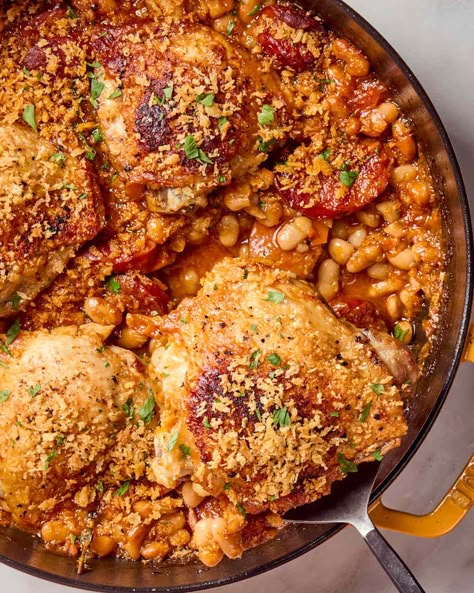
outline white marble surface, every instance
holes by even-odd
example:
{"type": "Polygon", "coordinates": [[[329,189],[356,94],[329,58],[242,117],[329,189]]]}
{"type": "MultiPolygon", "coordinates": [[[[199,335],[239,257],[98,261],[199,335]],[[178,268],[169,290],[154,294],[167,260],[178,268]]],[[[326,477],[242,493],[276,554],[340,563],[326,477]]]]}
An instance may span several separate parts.
{"type": "MultiPolygon", "coordinates": [[[[474,54],[474,0],[347,0],[350,5],[364,16],[391,42],[419,78],[435,105],[447,129],[459,159],[474,211],[474,68],[471,61],[474,54]]],[[[384,500],[389,506],[415,512],[425,512],[433,507],[441,494],[454,480],[474,449],[474,419],[472,397],[474,381],[474,365],[465,365],[459,371],[449,397],[432,430],[413,460],[385,495],[384,500]]],[[[349,527],[328,542],[306,555],[278,569],[250,580],[214,590],[218,593],[243,593],[247,591],[266,593],[393,593],[395,589],[354,531],[349,527]]],[[[427,593],[472,593],[474,589],[474,511],[455,530],[443,538],[427,540],[387,533],[387,538],[410,566],[427,593]]],[[[0,593],[72,593],[73,589],[47,583],[0,565],[0,593]]]]}

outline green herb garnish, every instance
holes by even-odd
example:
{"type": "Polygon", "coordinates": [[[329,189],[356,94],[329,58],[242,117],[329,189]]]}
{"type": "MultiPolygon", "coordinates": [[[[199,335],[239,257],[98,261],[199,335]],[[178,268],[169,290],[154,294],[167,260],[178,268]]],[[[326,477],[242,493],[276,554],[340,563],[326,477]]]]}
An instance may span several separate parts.
{"type": "Polygon", "coordinates": [[[337,458],[341,472],[344,474],[350,473],[354,473],[358,471],[357,465],[353,462],[345,458],[343,454],[342,453],[338,453],[337,458]]]}
{"type": "Polygon", "coordinates": [[[286,296],[284,293],[274,290],[269,290],[267,296],[268,297],[264,300],[275,304],[279,304],[283,302],[286,296]]]}
{"type": "Polygon", "coordinates": [[[22,117],[23,121],[28,124],[31,128],[38,132],[38,130],[35,118],[35,106],[32,104],[28,104],[24,109],[22,117]]]}
{"type": "Polygon", "coordinates": [[[363,409],[360,416],[359,421],[362,423],[364,423],[367,419],[369,415],[372,404],[372,399],[363,409]]]}
{"type": "Polygon", "coordinates": [[[38,394],[41,389],[41,384],[39,383],[34,386],[29,387],[28,390],[28,394],[33,398],[38,394]]]}
{"type": "Polygon", "coordinates": [[[213,93],[204,93],[199,95],[195,98],[196,102],[201,104],[207,107],[209,107],[213,105],[215,98],[215,94],[213,93]]]}
{"type": "Polygon", "coordinates": [[[260,349],[257,349],[251,353],[249,360],[249,370],[253,370],[257,369],[259,362],[260,353],[260,349]]]}
{"type": "Polygon", "coordinates": [[[341,170],[339,175],[339,179],[343,185],[344,185],[349,188],[352,186],[358,176],[358,172],[354,171],[345,170],[341,170]]]}
{"type": "Polygon", "coordinates": [[[380,395],[385,392],[385,388],[383,384],[370,384],[369,387],[378,395],[380,395]]]}
{"type": "Polygon", "coordinates": [[[155,398],[153,394],[150,395],[145,402],[142,407],[138,410],[138,414],[145,424],[149,423],[154,419],[155,411],[155,398]]]}
{"type": "Polygon", "coordinates": [[[267,356],[267,360],[273,365],[275,366],[279,366],[281,363],[281,357],[276,353],[271,353],[271,354],[267,356]]]}
{"type": "Polygon", "coordinates": [[[274,411],[273,416],[273,424],[280,427],[287,426],[291,425],[291,418],[288,411],[286,406],[283,407],[274,411]]]}
{"type": "Polygon", "coordinates": [[[120,294],[121,290],[121,285],[119,281],[113,276],[110,276],[105,282],[105,287],[111,292],[116,295],[120,294]]]}
{"type": "Polygon", "coordinates": [[[274,120],[275,109],[271,106],[267,104],[264,104],[259,114],[258,115],[258,123],[261,125],[267,125],[271,124],[274,120]]]}
{"type": "Polygon", "coordinates": [[[19,316],[9,327],[6,333],[6,341],[9,346],[16,338],[20,332],[21,330],[20,321],[19,316]]]}
{"type": "Polygon", "coordinates": [[[173,450],[176,445],[179,435],[179,431],[177,430],[171,434],[167,447],[167,449],[169,452],[173,450]]]}
{"type": "Polygon", "coordinates": [[[0,403],[5,403],[3,402],[7,401],[11,394],[11,391],[6,389],[0,391],[0,403]]]}
{"type": "Polygon", "coordinates": [[[128,492],[130,484],[130,480],[126,480],[114,493],[113,496],[122,496],[126,494],[128,492]]]}

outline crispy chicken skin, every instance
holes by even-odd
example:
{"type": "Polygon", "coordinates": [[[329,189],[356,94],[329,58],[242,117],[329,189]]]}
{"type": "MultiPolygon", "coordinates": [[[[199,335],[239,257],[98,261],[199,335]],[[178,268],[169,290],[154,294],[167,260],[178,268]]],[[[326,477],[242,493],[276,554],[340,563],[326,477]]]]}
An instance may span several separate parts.
{"type": "MultiPolygon", "coordinates": [[[[9,354],[2,353],[0,371],[1,399],[0,432],[0,505],[10,511],[14,522],[26,529],[35,528],[60,503],[73,498],[83,507],[95,499],[94,483],[107,466],[115,479],[130,477],[134,473],[143,473],[144,467],[137,469],[128,459],[125,467],[120,467],[120,451],[129,446],[132,439],[123,405],[133,399],[138,409],[147,396],[146,383],[143,366],[133,353],[117,347],[104,347],[103,340],[112,329],[92,324],[81,328],[67,327],[52,331],[22,332],[9,347],[9,354]]],[[[139,462],[144,444],[149,441],[141,433],[141,442],[135,443],[135,457],[139,462]]]]}
{"type": "Polygon", "coordinates": [[[101,67],[97,68],[98,81],[105,85],[98,100],[98,116],[114,166],[127,184],[128,193],[135,197],[146,191],[148,206],[153,212],[174,212],[184,208],[206,205],[205,196],[214,189],[255,170],[268,156],[261,148],[263,142],[275,144],[284,137],[288,128],[286,99],[276,74],[262,72],[255,58],[210,28],[186,19],[178,23],[164,19],[159,26],[144,23],[120,27],[99,27],[92,35],[92,46],[101,67]],[[264,105],[271,117],[264,126],[258,121],[264,105]]]}
{"type": "MultiPolygon", "coordinates": [[[[317,498],[329,492],[331,483],[351,469],[352,463],[372,458],[373,451],[392,449],[406,432],[402,396],[404,387],[399,387],[360,331],[338,319],[307,283],[297,280],[289,273],[227,259],[220,263],[205,277],[201,291],[195,299],[185,299],[168,317],[157,320],[161,345],[153,353],[151,366],[161,384],[161,422],[155,437],[156,454],[152,464],[157,482],[172,488],[186,476],[212,495],[225,495],[252,514],[267,509],[281,511],[317,498]]],[[[405,365],[410,356],[404,350],[398,364],[405,365]]]]}
{"type": "Polygon", "coordinates": [[[15,124],[0,127],[0,317],[12,313],[12,297],[18,293],[22,301],[31,300],[64,269],[66,263],[83,243],[94,238],[100,230],[105,219],[98,186],[90,166],[86,162],[57,151],[52,144],[40,138],[34,130],[15,124]]]}

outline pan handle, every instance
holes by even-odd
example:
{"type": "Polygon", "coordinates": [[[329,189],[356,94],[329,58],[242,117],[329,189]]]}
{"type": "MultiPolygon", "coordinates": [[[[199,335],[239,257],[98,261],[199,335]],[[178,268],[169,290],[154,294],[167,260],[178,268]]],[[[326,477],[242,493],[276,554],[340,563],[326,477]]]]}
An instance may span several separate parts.
{"type": "Polygon", "coordinates": [[[474,322],[470,324],[469,334],[466,343],[466,345],[463,356],[463,362],[474,362],[474,322]]]}
{"type": "Polygon", "coordinates": [[[369,514],[374,524],[379,528],[400,532],[409,535],[428,538],[438,537],[446,534],[453,530],[469,511],[474,504],[474,453],[456,481],[439,504],[431,513],[424,515],[415,515],[385,507],[380,498],[370,507],[369,514]]]}

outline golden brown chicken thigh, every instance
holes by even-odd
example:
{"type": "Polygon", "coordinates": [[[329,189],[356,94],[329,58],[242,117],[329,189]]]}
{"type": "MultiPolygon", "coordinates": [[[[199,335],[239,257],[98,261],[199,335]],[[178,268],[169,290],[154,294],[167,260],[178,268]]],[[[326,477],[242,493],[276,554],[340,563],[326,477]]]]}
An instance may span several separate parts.
{"type": "MultiPolygon", "coordinates": [[[[172,488],[186,477],[214,496],[224,495],[251,514],[268,508],[281,511],[316,498],[328,492],[333,481],[349,471],[355,471],[355,463],[394,447],[406,432],[402,395],[407,386],[399,387],[368,341],[371,337],[339,320],[320,299],[309,284],[297,280],[289,273],[227,259],[217,265],[205,278],[201,292],[193,299],[186,299],[168,317],[157,321],[162,344],[152,354],[152,368],[161,384],[161,424],[156,433],[153,467],[157,482],[172,488]]],[[[410,355],[395,343],[392,347],[400,367],[411,368],[410,355]]],[[[407,376],[397,376],[398,383],[404,382],[407,376]]]]}
{"type": "Polygon", "coordinates": [[[9,315],[24,301],[32,299],[58,275],[63,271],[65,265],[83,243],[95,237],[103,225],[104,217],[99,188],[89,164],[65,152],[58,151],[52,144],[40,138],[34,130],[18,124],[0,127],[0,316],[9,315]]]}
{"type": "MultiPolygon", "coordinates": [[[[149,440],[142,434],[135,444],[132,457],[125,455],[132,437],[126,420],[135,417],[137,431],[143,415],[138,414],[150,397],[143,366],[133,353],[114,346],[106,347],[103,342],[112,328],[91,324],[82,328],[68,327],[51,331],[21,332],[9,346],[4,346],[0,359],[0,507],[10,512],[14,523],[28,529],[36,528],[59,503],[72,499],[81,507],[86,507],[98,497],[95,485],[99,476],[107,470],[107,479],[113,483],[122,479],[139,477],[144,473],[143,448],[149,440]]],[[[154,416],[154,398],[146,406],[148,416],[154,416]]]]}
{"type": "Polygon", "coordinates": [[[174,212],[206,204],[206,195],[214,189],[255,170],[275,144],[284,138],[288,128],[286,99],[275,73],[261,71],[258,60],[209,27],[184,19],[177,23],[163,19],[160,25],[141,24],[122,27],[98,27],[91,40],[96,56],[95,68],[98,115],[113,165],[126,182],[128,194],[136,199],[145,192],[149,209],[155,212],[174,212]]]}

